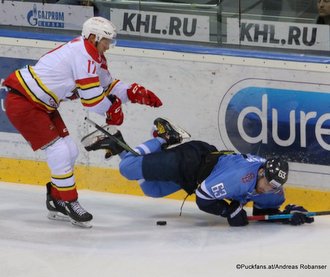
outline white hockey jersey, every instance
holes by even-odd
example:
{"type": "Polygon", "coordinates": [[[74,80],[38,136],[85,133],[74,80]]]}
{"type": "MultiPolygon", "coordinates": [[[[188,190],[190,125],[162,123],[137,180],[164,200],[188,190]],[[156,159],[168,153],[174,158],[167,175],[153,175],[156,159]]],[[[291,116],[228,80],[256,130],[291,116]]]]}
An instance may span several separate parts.
{"type": "Polygon", "coordinates": [[[51,111],[58,108],[61,101],[71,96],[74,92],[78,92],[82,105],[99,114],[104,114],[109,108],[111,103],[106,96],[111,92],[118,96],[124,103],[127,102],[127,91],[128,85],[123,84],[121,81],[113,79],[108,69],[106,58],[100,55],[94,45],[81,37],[77,37],[71,41],[49,52],[40,58],[36,65],[26,67],[16,71],[12,74],[4,81],[4,85],[17,90],[46,110],[51,111]]]}

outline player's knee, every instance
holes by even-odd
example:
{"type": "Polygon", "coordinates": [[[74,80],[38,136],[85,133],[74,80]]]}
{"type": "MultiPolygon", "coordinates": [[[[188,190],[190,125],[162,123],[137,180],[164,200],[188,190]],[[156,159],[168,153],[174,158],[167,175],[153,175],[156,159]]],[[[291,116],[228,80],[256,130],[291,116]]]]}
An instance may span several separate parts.
{"type": "Polygon", "coordinates": [[[138,172],[140,172],[139,168],[139,164],[135,157],[133,156],[127,156],[129,157],[125,157],[120,163],[119,166],[119,170],[122,176],[123,176],[129,180],[137,180],[141,178],[142,177],[138,175],[138,172]]]}
{"type": "Polygon", "coordinates": [[[131,168],[130,167],[128,161],[127,163],[127,159],[125,159],[121,161],[119,165],[119,170],[121,174],[121,175],[130,180],[132,180],[131,168]]]}
{"type": "Polygon", "coordinates": [[[164,196],[161,192],[161,190],[156,186],[152,186],[148,185],[148,186],[141,184],[140,186],[144,194],[149,197],[156,198],[160,198],[164,196]]]}
{"type": "Polygon", "coordinates": [[[147,191],[145,192],[144,190],[144,194],[149,197],[156,198],[162,198],[163,196],[159,194],[160,193],[154,191],[150,192],[151,191],[147,191]]]}
{"type": "Polygon", "coordinates": [[[67,145],[69,150],[70,158],[72,166],[74,166],[74,164],[79,154],[79,150],[76,144],[72,138],[70,137],[72,136],[67,136],[63,138],[67,145]]]}
{"type": "Polygon", "coordinates": [[[61,138],[45,149],[47,158],[47,162],[51,170],[52,174],[62,174],[68,170],[72,170],[71,159],[70,150],[68,146],[62,138],[61,138]]]}

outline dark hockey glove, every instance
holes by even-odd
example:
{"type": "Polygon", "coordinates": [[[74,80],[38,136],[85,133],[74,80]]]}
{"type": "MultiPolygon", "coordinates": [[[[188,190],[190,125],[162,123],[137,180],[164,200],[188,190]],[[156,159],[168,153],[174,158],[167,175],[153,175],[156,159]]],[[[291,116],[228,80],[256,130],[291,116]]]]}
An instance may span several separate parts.
{"type": "Polygon", "coordinates": [[[242,204],[240,202],[236,201],[232,201],[230,204],[228,209],[227,220],[230,226],[244,226],[248,225],[249,222],[248,221],[246,212],[243,208],[242,204]]]}
{"type": "Polygon", "coordinates": [[[113,95],[109,95],[108,98],[111,102],[112,104],[106,113],[106,123],[110,125],[120,125],[122,124],[124,119],[124,115],[122,110],[121,101],[117,96],[113,95]]]}
{"type": "Polygon", "coordinates": [[[296,225],[300,225],[305,223],[309,223],[309,224],[314,222],[314,218],[312,217],[307,217],[304,213],[308,212],[306,209],[301,206],[299,206],[292,204],[288,204],[290,205],[287,205],[282,213],[285,214],[293,214],[293,216],[289,219],[287,219],[283,220],[283,223],[286,224],[290,224],[296,226],[296,225]]]}

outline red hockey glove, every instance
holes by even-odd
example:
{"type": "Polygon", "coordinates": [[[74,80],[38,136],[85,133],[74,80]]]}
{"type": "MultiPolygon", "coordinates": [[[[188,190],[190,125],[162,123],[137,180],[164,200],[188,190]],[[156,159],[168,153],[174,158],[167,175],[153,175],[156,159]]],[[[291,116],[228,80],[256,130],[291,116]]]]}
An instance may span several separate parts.
{"type": "Polygon", "coordinates": [[[133,103],[137,103],[145,105],[148,105],[152,107],[160,107],[162,104],[161,100],[151,91],[146,89],[142,86],[136,83],[133,83],[129,89],[127,89],[127,93],[129,100],[133,103]]]}
{"type": "Polygon", "coordinates": [[[117,96],[113,95],[109,95],[108,98],[111,102],[112,104],[106,113],[106,123],[110,125],[120,125],[122,124],[124,119],[124,115],[122,111],[121,102],[121,101],[117,96]]]}

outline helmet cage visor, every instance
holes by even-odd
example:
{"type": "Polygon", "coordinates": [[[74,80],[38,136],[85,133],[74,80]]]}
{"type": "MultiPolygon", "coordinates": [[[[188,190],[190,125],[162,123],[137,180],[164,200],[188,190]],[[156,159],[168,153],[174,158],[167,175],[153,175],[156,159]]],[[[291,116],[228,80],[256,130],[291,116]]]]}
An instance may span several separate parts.
{"type": "Polygon", "coordinates": [[[108,47],[111,48],[115,47],[116,43],[117,45],[117,40],[115,39],[102,38],[98,41],[97,42],[97,43],[101,43],[100,42],[104,44],[108,47]]]}
{"type": "Polygon", "coordinates": [[[116,45],[116,28],[114,24],[108,20],[105,19],[100,17],[93,17],[86,21],[83,26],[82,31],[82,35],[85,39],[89,39],[90,35],[95,35],[95,41],[98,42],[102,40],[100,39],[105,39],[109,40],[109,46],[112,47],[116,45]]]}
{"type": "Polygon", "coordinates": [[[261,177],[265,177],[265,179],[266,179],[268,183],[271,188],[271,189],[264,193],[266,194],[271,193],[275,193],[279,192],[282,186],[282,184],[275,180],[274,179],[268,180],[264,171],[260,176],[261,177]]]}

